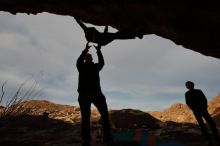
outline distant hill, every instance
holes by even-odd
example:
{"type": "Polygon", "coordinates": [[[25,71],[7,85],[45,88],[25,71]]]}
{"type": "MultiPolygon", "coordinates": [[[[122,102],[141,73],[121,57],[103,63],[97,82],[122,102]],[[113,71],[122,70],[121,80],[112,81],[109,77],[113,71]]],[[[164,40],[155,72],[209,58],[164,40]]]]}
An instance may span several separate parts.
{"type": "MultiPolygon", "coordinates": [[[[164,122],[169,121],[171,121],[179,123],[196,123],[196,119],[195,119],[193,114],[191,110],[184,104],[177,103],[170,106],[170,107],[162,111],[157,111],[149,112],[149,114],[158,119],[164,122]]],[[[215,121],[216,121],[217,125],[219,125],[220,127],[220,93],[219,95],[211,99],[208,104],[208,109],[209,113],[213,116],[215,121]]]]}
{"type": "MultiPolygon", "coordinates": [[[[26,108],[26,113],[27,113],[31,115],[42,115],[46,112],[47,114],[48,112],[49,118],[60,120],[71,123],[78,123],[81,121],[80,108],[77,106],[64,105],[52,103],[52,102],[44,100],[32,100],[22,103],[26,106],[23,107],[26,108]]],[[[98,110],[92,110],[92,115],[91,120],[92,122],[96,122],[98,121],[100,116],[99,115],[97,111],[98,110]]]]}
{"type": "MultiPolygon", "coordinates": [[[[141,126],[139,125],[145,126],[149,128],[155,128],[159,126],[162,122],[166,122],[170,121],[178,123],[197,123],[192,112],[185,104],[176,103],[172,105],[168,108],[161,111],[145,112],[138,110],[130,109],[114,110],[110,110],[110,119],[114,127],[124,127],[141,126]]],[[[44,100],[31,100],[23,103],[26,113],[32,115],[41,115],[46,112],[49,116],[49,118],[61,120],[71,123],[79,123],[81,119],[80,110],[79,106],[73,106],[57,104],[44,100]]],[[[209,107],[208,109],[210,113],[216,121],[219,126],[220,124],[220,94],[209,101],[209,107]]],[[[100,115],[96,109],[92,109],[91,123],[100,123],[100,115]]]]}
{"type": "MultiPolygon", "coordinates": [[[[23,108],[25,108],[25,113],[32,115],[43,115],[44,113],[48,113],[49,118],[60,120],[71,123],[79,123],[81,119],[80,110],[80,108],[76,106],[72,106],[66,105],[57,104],[44,100],[31,100],[23,103],[22,104],[23,108]]],[[[119,128],[129,128],[137,126],[144,126],[147,128],[158,128],[161,122],[147,113],[139,110],[127,109],[123,109],[121,110],[111,110],[109,111],[111,123],[113,127],[119,128]]],[[[94,124],[100,124],[100,116],[97,110],[98,109],[92,109],[91,112],[91,123],[94,124]]]]}
{"type": "Polygon", "coordinates": [[[210,100],[209,103],[209,108],[208,108],[210,113],[214,116],[215,116],[215,115],[220,113],[220,94],[210,100]]]}
{"type": "Polygon", "coordinates": [[[149,112],[149,114],[164,122],[169,121],[171,121],[179,123],[194,123],[196,122],[192,112],[185,104],[176,103],[178,104],[174,104],[169,107],[169,108],[162,111],[159,111],[149,112]]]}
{"type": "Polygon", "coordinates": [[[217,125],[220,126],[220,93],[219,95],[213,98],[209,103],[209,110],[211,114],[214,118],[214,120],[215,120],[217,125]]]}

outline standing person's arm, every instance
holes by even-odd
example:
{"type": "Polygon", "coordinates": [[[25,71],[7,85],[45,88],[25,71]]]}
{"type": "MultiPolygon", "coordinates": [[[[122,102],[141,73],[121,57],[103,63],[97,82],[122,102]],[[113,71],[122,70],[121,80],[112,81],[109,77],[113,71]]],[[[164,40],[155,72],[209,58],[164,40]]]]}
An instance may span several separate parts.
{"type": "Polygon", "coordinates": [[[187,105],[191,110],[193,108],[192,103],[192,101],[191,101],[189,96],[186,92],[185,94],[185,100],[187,105]]]}
{"type": "Polygon", "coordinates": [[[201,105],[205,108],[207,108],[208,107],[206,95],[205,97],[204,93],[200,90],[199,89],[200,93],[201,101],[201,105]]]}
{"type": "Polygon", "coordinates": [[[82,64],[83,64],[84,60],[85,57],[89,50],[89,48],[92,46],[89,46],[89,42],[88,41],[84,50],[83,50],[81,54],[77,60],[77,61],[76,65],[78,69],[79,69],[82,64]]]}
{"type": "Polygon", "coordinates": [[[104,64],[104,58],[101,51],[101,45],[97,45],[99,46],[95,46],[95,47],[97,51],[98,60],[98,64],[96,65],[98,65],[98,69],[101,70],[103,68],[104,64]]]}

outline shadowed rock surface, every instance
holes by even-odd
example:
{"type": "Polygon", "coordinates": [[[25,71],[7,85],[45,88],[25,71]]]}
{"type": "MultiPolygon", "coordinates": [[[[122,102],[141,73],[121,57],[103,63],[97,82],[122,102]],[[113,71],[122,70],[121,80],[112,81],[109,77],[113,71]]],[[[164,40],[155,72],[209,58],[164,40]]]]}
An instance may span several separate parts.
{"type": "Polygon", "coordinates": [[[139,110],[128,109],[124,109],[122,110],[114,110],[110,112],[110,119],[112,124],[114,124],[114,127],[117,128],[129,128],[140,127],[144,127],[148,129],[155,129],[160,128],[161,121],[159,120],[147,113],[139,110]]]}
{"type": "Polygon", "coordinates": [[[150,34],[155,34],[164,38],[170,39],[178,45],[182,45],[186,48],[199,52],[205,55],[220,58],[220,39],[219,35],[220,31],[220,6],[219,1],[215,0],[205,1],[195,0],[191,1],[175,0],[79,0],[41,0],[43,1],[35,0],[0,0],[0,11],[6,11],[14,14],[19,13],[35,14],[43,12],[47,12],[62,15],[76,16],[82,20],[82,21],[96,25],[104,26],[109,25],[121,31],[126,31],[130,33],[141,34],[145,35],[150,34]]]}

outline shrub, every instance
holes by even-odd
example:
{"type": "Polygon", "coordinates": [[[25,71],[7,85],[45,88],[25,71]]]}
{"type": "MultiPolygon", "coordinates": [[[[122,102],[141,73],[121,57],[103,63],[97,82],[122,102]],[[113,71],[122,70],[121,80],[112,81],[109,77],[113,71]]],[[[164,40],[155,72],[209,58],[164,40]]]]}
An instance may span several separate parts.
{"type": "Polygon", "coordinates": [[[6,98],[5,93],[5,87],[7,83],[7,81],[5,81],[1,86],[1,90],[0,105],[1,109],[0,107],[0,120],[6,119],[11,117],[23,114],[28,113],[28,110],[31,110],[24,107],[29,103],[25,101],[27,101],[30,99],[34,98],[42,93],[41,90],[37,90],[37,85],[38,85],[36,81],[33,81],[27,89],[23,88],[25,87],[23,86],[27,84],[27,81],[26,81],[21,84],[20,84],[15,93],[14,93],[6,98]]]}

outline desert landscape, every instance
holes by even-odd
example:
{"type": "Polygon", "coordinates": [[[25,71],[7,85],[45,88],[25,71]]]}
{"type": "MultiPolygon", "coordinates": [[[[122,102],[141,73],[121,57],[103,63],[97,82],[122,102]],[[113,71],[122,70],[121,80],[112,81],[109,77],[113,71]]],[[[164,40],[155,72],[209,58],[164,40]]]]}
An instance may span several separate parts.
{"type": "MultiPolygon", "coordinates": [[[[30,100],[23,102],[19,105],[19,109],[22,109],[22,114],[18,114],[17,116],[11,116],[6,118],[2,118],[0,122],[0,142],[2,146],[14,146],[18,145],[29,146],[77,146],[81,146],[80,127],[80,121],[81,119],[79,107],[76,106],[62,105],[43,100],[30,100]]],[[[135,109],[110,110],[110,119],[113,130],[123,130],[135,128],[144,128],[158,140],[171,141],[184,146],[205,146],[206,143],[201,134],[200,130],[192,113],[185,104],[177,104],[170,105],[170,108],[159,111],[148,112],[135,109]]],[[[96,109],[92,109],[91,125],[92,139],[92,145],[97,146],[102,146],[102,135],[99,114],[96,109]]],[[[209,101],[209,111],[219,128],[220,126],[220,94],[209,101]]],[[[4,107],[1,107],[1,112],[3,111],[4,107]]]]}

